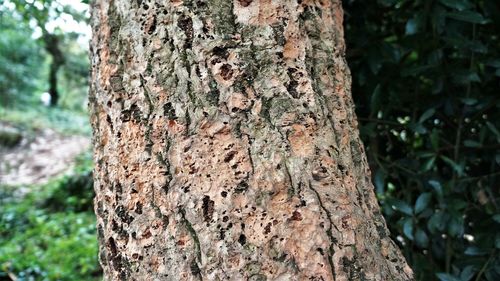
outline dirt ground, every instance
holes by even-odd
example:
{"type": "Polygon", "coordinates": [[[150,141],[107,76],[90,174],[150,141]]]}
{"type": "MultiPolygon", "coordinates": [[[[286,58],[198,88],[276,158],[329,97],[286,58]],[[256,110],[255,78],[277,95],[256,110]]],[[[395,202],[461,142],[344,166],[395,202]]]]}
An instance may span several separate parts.
{"type": "Polygon", "coordinates": [[[62,174],[71,167],[76,156],[89,149],[90,145],[90,138],[83,136],[64,136],[50,129],[43,129],[28,137],[23,134],[23,139],[18,145],[12,148],[0,147],[0,184],[12,186],[26,186],[45,183],[52,177],[62,174]]]}

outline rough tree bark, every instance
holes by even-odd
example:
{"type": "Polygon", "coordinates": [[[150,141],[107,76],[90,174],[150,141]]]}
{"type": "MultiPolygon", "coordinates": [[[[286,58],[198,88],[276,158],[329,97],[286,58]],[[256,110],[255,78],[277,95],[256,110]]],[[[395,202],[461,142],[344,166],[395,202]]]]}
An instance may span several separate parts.
{"type": "Polygon", "coordinates": [[[412,280],[412,273],[397,247],[390,239],[375,197],[362,143],[359,138],[350,91],[350,74],[345,61],[341,6],[339,1],[216,0],[126,1],[95,0],[92,6],[93,39],[91,43],[92,81],[90,97],[91,121],[94,130],[96,210],[100,245],[100,260],[108,280],[412,280]]]}

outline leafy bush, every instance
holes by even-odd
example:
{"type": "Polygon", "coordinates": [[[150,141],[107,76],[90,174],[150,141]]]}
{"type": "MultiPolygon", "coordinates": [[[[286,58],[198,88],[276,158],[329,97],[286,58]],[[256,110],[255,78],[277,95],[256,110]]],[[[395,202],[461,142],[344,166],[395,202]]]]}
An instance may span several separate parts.
{"type": "Polygon", "coordinates": [[[40,104],[36,105],[32,104],[26,104],[9,107],[2,107],[0,104],[0,119],[3,121],[13,125],[18,128],[27,131],[33,131],[37,129],[44,129],[49,128],[63,134],[71,134],[90,135],[91,130],[87,113],[59,108],[54,108],[46,107],[40,104]]]}
{"type": "Polygon", "coordinates": [[[24,94],[36,91],[38,82],[43,71],[42,65],[43,59],[41,55],[41,49],[32,38],[32,30],[25,24],[16,19],[7,11],[0,10],[0,104],[5,104],[17,101],[24,102],[28,101],[30,96],[24,94]]]}
{"type": "Polygon", "coordinates": [[[90,155],[86,154],[77,160],[78,164],[72,174],[66,175],[43,186],[33,191],[24,198],[20,200],[2,193],[0,213],[0,281],[12,274],[20,280],[99,280],[101,273],[97,260],[98,251],[96,234],[95,219],[92,209],[92,201],[93,195],[91,175],[91,162],[90,155]]]}
{"type": "Polygon", "coordinates": [[[395,239],[399,240],[404,253],[416,274],[417,280],[500,280],[500,213],[499,209],[500,119],[499,87],[500,67],[500,6],[494,1],[452,0],[380,0],[376,1],[345,1],[347,54],[353,77],[353,92],[361,125],[361,130],[372,169],[376,189],[387,221],[395,239]]]}

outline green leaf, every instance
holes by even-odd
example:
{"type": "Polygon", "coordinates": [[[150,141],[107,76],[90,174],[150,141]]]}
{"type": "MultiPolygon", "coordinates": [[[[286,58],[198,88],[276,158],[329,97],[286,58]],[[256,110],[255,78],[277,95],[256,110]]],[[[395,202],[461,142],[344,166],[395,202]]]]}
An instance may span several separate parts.
{"type": "Polygon", "coordinates": [[[425,65],[421,66],[417,66],[409,68],[405,68],[401,71],[401,75],[404,77],[411,76],[415,76],[419,74],[435,67],[435,65],[425,65]]]}
{"type": "Polygon", "coordinates": [[[500,214],[497,214],[492,217],[494,221],[497,221],[495,222],[500,223],[500,214]]]}
{"type": "Polygon", "coordinates": [[[390,203],[392,208],[405,214],[411,216],[413,215],[413,211],[411,206],[405,202],[399,200],[393,199],[389,201],[389,205],[390,203]]]}
{"type": "Polygon", "coordinates": [[[452,12],[446,13],[446,16],[453,19],[465,22],[480,24],[484,24],[488,21],[479,13],[471,11],[460,11],[458,12],[452,12]]]}
{"type": "Polygon", "coordinates": [[[419,228],[416,232],[415,235],[415,239],[417,246],[419,246],[421,248],[427,248],[429,243],[429,239],[426,233],[426,232],[419,228]]]}
{"type": "Polygon", "coordinates": [[[375,174],[374,180],[374,184],[376,188],[376,192],[379,194],[383,194],[385,190],[385,180],[386,176],[385,172],[381,169],[378,169],[375,174]]]}
{"type": "Polygon", "coordinates": [[[435,109],[433,108],[429,108],[431,109],[426,110],[422,115],[419,120],[419,123],[422,123],[431,117],[435,114],[435,109]]]}
{"type": "Polygon", "coordinates": [[[403,225],[403,232],[407,238],[411,239],[409,240],[414,240],[413,232],[413,228],[414,228],[413,222],[411,218],[407,218],[404,224],[403,225]]]}
{"type": "Polygon", "coordinates": [[[450,8],[455,9],[461,11],[467,9],[471,7],[469,2],[466,0],[439,0],[440,3],[450,8]]]}
{"type": "Polygon", "coordinates": [[[491,131],[496,135],[498,141],[500,142],[500,133],[495,126],[495,125],[488,121],[487,120],[486,124],[491,131]]]}
{"type": "Polygon", "coordinates": [[[414,18],[412,18],[407,21],[405,29],[405,34],[408,35],[412,35],[417,33],[418,29],[418,21],[414,18]]]}
{"type": "Polygon", "coordinates": [[[463,281],[467,281],[471,280],[474,275],[476,271],[472,265],[469,265],[465,267],[460,274],[460,279],[463,281]]]}
{"type": "Polygon", "coordinates": [[[495,60],[491,60],[487,62],[486,61],[486,65],[496,68],[500,68],[500,59],[493,59],[495,60]]]}
{"type": "Polygon", "coordinates": [[[439,131],[437,129],[433,129],[431,135],[430,133],[430,138],[431,144],[433,149],[437,150],[439,147],[439,131]]]}
{"type": "Polygon", "coordinates": [[[464,144],[467,147],[476,148],[481,147],[481,143],[480,143],[476,141],[470,140],[466,140],[465,139],[464,144]]]}
{"type": "Polygon", "coordinates": [[[461,281],[461,280],[452,275],[445,273],[437,273],[436,275],[439,279],[441,281],[461,281]]]}
{"type": "Polygon", "coordinates": [[[488,252],[479,248],[475,246],[469,246],[464,252],[465,255],[474,256],[480,256],[488,254],[488,252]]]}
{"type": "Polygon", "coordinates": [[[380,84],[377,84],[377,85],[372,93],[371,98],[370,108],[372,113],[376,114],[380,108],[381,102],[381,88],[380,84]]]}
{"type": "Polygon", "coordinates": [[[448,228],[448,234],[453,237],[460,237],[463,235],[464,231],[463,219],[460,217],[455,217],[452,217],[449,223],[448,228]]]}
{"type": "Polygon", "coordinates": [[[417,199],[415,205],[415,214],[418,214],[424,210],[428,205],[432,197],[432,194],[429,192],[428,192],[421,194],[417,199]]]}
{"type": "Polygon", "coordinates": [[[378,2],[387,7],[391,6],[397,3],[399,1],[397,0],[378,0],[378,2]]]}
{"type": "Polygon", "coordinates": [[[463,166],[457,163],[451,159],[445,156],[440,156],[441,159],[446,163],[452,167],[459,176],[462,176],[463,174],[463,166]]]}
{"type": "Polygon", "coordinates": [[[443,191],[441,183],[435,180],[429,180],[428,182],[433,188],[438,196],[439,197],[441,198],[443,195],[443,191]]]}
{"type": "Polygon", "coordinates": [[[424,163],[423,170],[423,171],[427,171],[431,170],[434,165],[436,158],[435,156],[430,158],[424,163]]]}

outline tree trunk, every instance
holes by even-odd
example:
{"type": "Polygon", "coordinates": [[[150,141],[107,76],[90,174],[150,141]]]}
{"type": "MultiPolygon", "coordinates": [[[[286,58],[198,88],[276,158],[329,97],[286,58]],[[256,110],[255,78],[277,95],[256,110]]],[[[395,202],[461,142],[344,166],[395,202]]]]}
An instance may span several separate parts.
{"type": "Polygon", "coordinates": [[[50,55],[52,59],[50,66],[49,73],[49,80],[48,78],[49,86],[49,94],[51,98],[50,103],[51,106],[57,106],[59,99],[59,94],[57,88],[58,84],[57,79],[58,72],[60,68],[64,63],[64,56],[62,52],[59,47],[59,39],[57,35],[51,34],[44,30],[43,38],[45,45],[45,49],[50,55]]]}
{"type": "Polygon", "coordinates": [[[374,194],[362,144],[359,138],[350,91],[350,74],[345,61],[341,6],[339,1],[206,0],[138,1],[95,0],[92,9],[93,38],[91,43],[92,77],[90,101],[94,134],[96,209],[100,247],[100,260],[107,280],[412,280],[412,273],[396,245],[391,241],[374,194]]]}

